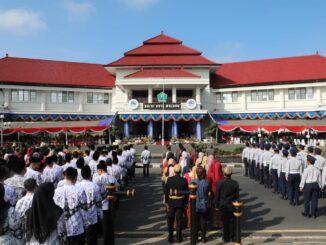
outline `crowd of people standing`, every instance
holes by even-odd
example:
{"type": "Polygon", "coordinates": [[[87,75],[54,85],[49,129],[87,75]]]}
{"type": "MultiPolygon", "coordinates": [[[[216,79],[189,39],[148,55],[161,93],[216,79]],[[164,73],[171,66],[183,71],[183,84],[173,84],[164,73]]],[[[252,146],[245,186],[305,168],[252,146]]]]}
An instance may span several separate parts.
{"type": "Polygon", "coordinates": [[[261,142],[257,143],[253,142],[251,143],[247,142],[242,154],[242,159],[245,166],[245,176],[248,176],[268,188],[272,188],[272,192],[276,194],[280,194],[280,197],[285,200],[289,200],[289,204],[295,206],[300,204],[300,192],[303,192],[304,210],[302,213],[303,216],[317,218],[318,212],[318,198],[325,197],[326,185],[326,161],[323,155],[325,153],[322,146],[318,144],[315,146],[296,145],[294,142],[290,141],[285,143],[267,143],[261,142]]]}
{"type": "Polygon", "coordinates": [[[231,179],[232,171],[231,167],[226,167],[223,172],[222,166],[216,158],[213,146],[204,152],[197,150],[195,144],[191,145],[191,149],[187,150],[182,144],[179,144],[179,149],[174,154],[168,144],[166,153],[164,154],[162,179],[164,194],[164,201],[166,208],[167,220],[169,233],[168,238],[168,242],[173,243],[174,239],[173,233],[175,228],[177,242],[183,242],[182,229],[190,225],[190,208],[188,204],[189,197],[187,193],[189,184],[197,184],[196,214],[197,213],[198,232],[197,236],[202,242],[206,242],[207,221],[210,220],[212,226],[218,228],[223,227],[223,241],[228,242],[234,240],[234,223],[232,202],[239,199],[239,187],[237,182],[231,179]],[[171,190],[177,190],[176,193],[171,193],[171,190]]]}
{"type": "Polygon", "coordinates": [[[114,184],[117,191],[128,185],[128,180],[134,176],[136,157],[136,151],[132,145],[125,145],[122,149],[118,146],[101,146],[96,148],[93,144],[83,153],[79,147],[71,152],[68,146],[49,146],[45,144],[41,144],[22,149],[9,147],[4,151],[0,153],[0,245],[39,244],[57,245],[62,244],[97,244],[99,232],[103,234],[104,244],[108,244],[112,237],[109,232],[110,226],[108,215],[109,204],[107,200],[107,185],[114,184]]]}

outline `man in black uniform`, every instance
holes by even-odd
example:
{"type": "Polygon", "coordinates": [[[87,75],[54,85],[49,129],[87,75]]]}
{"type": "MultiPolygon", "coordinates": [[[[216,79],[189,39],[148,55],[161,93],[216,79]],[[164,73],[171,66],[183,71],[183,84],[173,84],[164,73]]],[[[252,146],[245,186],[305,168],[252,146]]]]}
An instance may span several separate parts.
{"type": "Polygon", "coordinates": [[[175,176],[171,177],[168,177],[167,181],[165,185],[165,201],[168,212],[168,227],[169,233],[168,242],[173,243],[174,220],[176,219],[177,238],[178,242],[182,242],[182,231],[181,222],[183,213],[186,205],[188,201],[188,195],[176,194],[170,195],[170,189],[180,191],[188,191],[188,184],[186,179],[181,176],[181,166],[178,164],[174,166],[174,170],[175,176]]]}
{"type": "Polygon", "coordinates": [[[225,178],[219,182],[218,182],[216,190],[216,208],[220,209],[222,214],[223,228],[223,242],[229,242],[234,240],[234,215],[233,217],[234,208],[232,202],[239,200],[239,186],[237,182],[231,179],[232,171],[232,167],[225,167],[223,171],[225,178]]]}

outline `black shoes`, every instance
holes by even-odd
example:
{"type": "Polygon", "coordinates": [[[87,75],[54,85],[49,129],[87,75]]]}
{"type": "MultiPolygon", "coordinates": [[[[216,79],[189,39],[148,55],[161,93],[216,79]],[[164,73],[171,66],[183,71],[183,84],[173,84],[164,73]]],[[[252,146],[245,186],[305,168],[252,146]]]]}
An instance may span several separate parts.
{"type": "Polygon", "coordinates": [[[300,213],[303,215],[301,216],[307,217],[308,215],[304,212],[300,213]]]}

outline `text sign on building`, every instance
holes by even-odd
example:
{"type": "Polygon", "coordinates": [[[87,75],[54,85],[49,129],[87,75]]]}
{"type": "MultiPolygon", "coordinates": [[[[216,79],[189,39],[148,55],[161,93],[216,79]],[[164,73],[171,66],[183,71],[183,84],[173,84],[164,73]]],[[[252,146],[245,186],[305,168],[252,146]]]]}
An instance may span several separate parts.
{"type": "MultiPolygon", "coordinates": [[[[161,103],[144,103],[143,105],[143,109],[158,110],[162,110],[163,108],[163,104],[161,103]]],[[[180,110],[181,108],[181,104],[179,103],[165,103],[164,106],[164,110],[180,110]]]]}
{"type": "Polygon", "coordinates": [[[166,93],[162,92],[161,91],[158,95],[157,93],[157,98],[158,102],[161,102],[166,103],[168,95],[166,93]]]}

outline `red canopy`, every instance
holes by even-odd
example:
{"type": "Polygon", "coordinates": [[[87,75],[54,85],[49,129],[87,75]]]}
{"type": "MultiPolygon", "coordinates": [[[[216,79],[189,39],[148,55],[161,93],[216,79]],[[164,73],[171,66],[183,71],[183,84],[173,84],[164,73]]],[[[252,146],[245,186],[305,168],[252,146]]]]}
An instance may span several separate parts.
{"type": "Polygon", "coordinates": [[[7,135],[20,132],[21,133],[29,134],[33,134],[41,132],[45,132],[53,134],[62,132],[66,132],[66,131],[74,133],[80,133],[90,130],[88,131],[97,132],[101,132],[111,127],[109,126],[80,126],[78,127],[58,127],[48,128],[44,127],[38,128],[15,128],[5,129],[3,133],[3,134],[7,135]]]}
{"type": "Polygon", "coordinates": [[[326,132],[326,126],[294,126],[280,125],[276,126],[266,125],[218,125],[218,129],[219,129],[223,131],[229,132],[233,131],[238,128],[243,131],[250,132],[258,131],[260,129],[269,132],[276,132],[280,130],[286,130],[294,133],[298,133],[303,131],[307,129],[311,129],[317,132],[326,132]]]}

